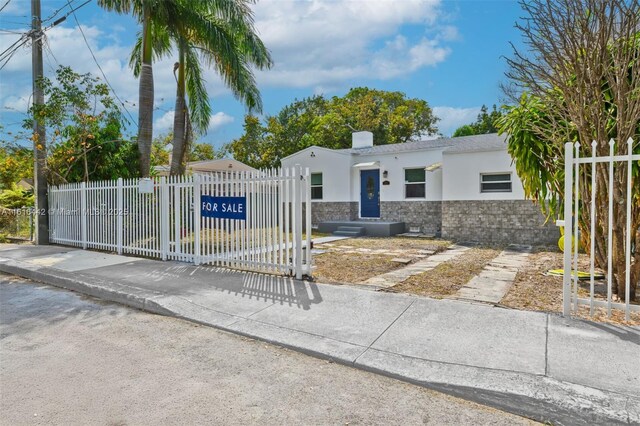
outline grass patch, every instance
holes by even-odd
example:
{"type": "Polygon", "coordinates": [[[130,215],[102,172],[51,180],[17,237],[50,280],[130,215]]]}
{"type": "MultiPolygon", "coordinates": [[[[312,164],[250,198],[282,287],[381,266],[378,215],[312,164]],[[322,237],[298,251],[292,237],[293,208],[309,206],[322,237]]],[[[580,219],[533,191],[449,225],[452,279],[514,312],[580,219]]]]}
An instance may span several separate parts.
{"type": "Polygon", "coordinates": [[[442,298],[450,296],[454,294],[463,286],[476,275],[480,273],[487,264],[500,253],[500,250],[492,248],[471,248],[459,256],[448,261],[442,263],[432,270],[413,276],[401,283],[386,290],[386,291],[411,293],[436,298],[442,298]]]}
{"type": "Polygon", "coordinates": [[[328,252],[314,258],[314,262],[315,268],[313,272],[313,276],[317,281],[339,283],[361,283],[372,277],[392,271],[405,265],[390,261],[394,257],[376,254],[364,253],[352,253],[328,252]]]}
{"type": "Polygon", "coordinates": [[[331,244],[334,246],[348,246],[352,248],[374,249],[397,250],[425,250],[442,251],[452,244],[451,241],[439,239],[411,238],[405,237],[361,237],[335,241],[331,244]]]}
{"type": "Polygon", "coordinates": [[[318,244],[315,247],[326,252],[314,257],[314,267],[313,275],[315,279],[322,282],[345,283],[361,283],[373,277],[404,267],[402,263],[394,262],[390,260],[397,257],[407,258],[414,262],[424,258],[431,254],[445,250],[452,243],[445,240],[436,240],[417,238],[381,237],[361,237],[335,241],[330,243],[318,244]]]}

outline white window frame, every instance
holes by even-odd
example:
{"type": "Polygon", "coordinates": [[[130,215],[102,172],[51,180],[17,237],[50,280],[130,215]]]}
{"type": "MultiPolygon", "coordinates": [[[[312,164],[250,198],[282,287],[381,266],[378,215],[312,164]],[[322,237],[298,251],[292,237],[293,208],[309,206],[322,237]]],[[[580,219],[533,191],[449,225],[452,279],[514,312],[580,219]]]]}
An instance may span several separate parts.
{"type": "Polygon", "coordinates": [[[323,187],[324,185],[324,181],[323,172],[313,172],[311,173],[310,174],[310,183],[311,199],[312,201],[317,200],[323,200],[324,196],[324,191],[323,187]],[[318,198],[314,198],[313,195],[313,188],[318,188],[318,187],[322,189],[322,197],[318,198]],[[320,175],[322,183],[319,185],[314,185],[313,182],[313,175],[320,175]]]}
{"type": "Polygon", "coordinates": [[[513,192],[513,185],[512,172],[490,172],[488,173],[480,173],[480,193],[509,193],[513,192]],[[483,184],[492,184],[495,183],[509,183],[510,185],[509,189],[484,189],[483,184]],[[498,175],[509,175],[509,180],[492,181],[484,182],[483,179],[484,176],[495,176],[498,175]]]}
{"type": "Polygon", "coordinates": [[[404,200],[422,200],[426,199],[427,192],[426,189],[426,175],[427,177],[426,171],[424,167],[407,167],[403,169],[403,184],[404,200]],[[408,182],[406,179],[406,170],[421,170],[425,172],[424,178],[424,182],[408,182]],[[424,197],[407,197],[407,185],[416,185],[421,183],[424,187],[424,197]]]}

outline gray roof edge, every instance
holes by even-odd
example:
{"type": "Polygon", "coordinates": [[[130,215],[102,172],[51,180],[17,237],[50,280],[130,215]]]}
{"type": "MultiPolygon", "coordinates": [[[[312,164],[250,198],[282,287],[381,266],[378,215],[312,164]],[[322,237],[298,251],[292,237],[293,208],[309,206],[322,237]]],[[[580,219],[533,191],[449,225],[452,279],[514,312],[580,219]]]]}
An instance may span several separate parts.
{"type": "MultiPolygon", "coordinates": [[[[372,152],[364,153],[352,152],[353,155],[363,156],[386,155],[395,155],[399,153],[405,153],[418,152],[427,151],[446,150],[450,145],[443,145],[441,146],[426,147],[422,148],[418,147],[411,149],[402,150],[385,152],[372,152]]],[[[384,145],[387,146],[389,145],[384,145]]]]}
{"type": "Polygon", "coordinates": [[[375,145],[371,147],[336,149],[327,148],[314,145],[301,150],[281,159],[280,161],[286,160],[290,158],[312,149],[318,149],[340,154],[344,155],[367,156],[392,155],[400,153],[406,153],[424,151],[442,150],[444,154],[499,151],[507,150],[507,135],[499,135],[495,133],[490,134],[486,134],[466,136],[451,138],[443,138],[404,142],[404,143],[381,145],[375,145]]]}
{"type": "Polygon", "coordinates": [[[349,155],[352,153],[348,152],[344,152],[347,150],[343,149],[337,149],[339,150],[327,148],[315,145],[312,145],[312,146],[305,148],[280,159],[281,163],[284,160],[291,158],[311,149],[317,149],[327,151],[334,153],[337,153],[343,155],[349,155]]]}
{"type": "Polygon", "coordinates": [[[488,147],[483,149],[483,148],[463,150],[444,150],[442,155],[446,155],[467,154],[481,152],[502,152],[507,151],[507,147],[506,144],[504,148],[498,147],[490,148],[488,147]]]}

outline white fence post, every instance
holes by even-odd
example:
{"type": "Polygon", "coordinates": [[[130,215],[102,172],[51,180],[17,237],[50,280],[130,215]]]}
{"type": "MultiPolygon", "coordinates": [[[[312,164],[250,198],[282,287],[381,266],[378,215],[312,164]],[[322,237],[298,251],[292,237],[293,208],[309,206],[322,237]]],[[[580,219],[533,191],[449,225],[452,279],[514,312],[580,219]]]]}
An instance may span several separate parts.
{"type": "Polygon", "coordinates": [[[170,207],[169,198],[169,186],[166,177],[162,176],[160,179],[161,190],[160,211],[160,230],[159,234],[161,251],[161,258],[163,261],[167,260],[169,248],[169,237],[170,233],[169,228],[169,211],[170,207]]]}
{"type": "Polygon", "coordinates": [[[301,185],[302,173],[300,164],[295,164],[293,189],[294,215],[294,248],[295,250],[294,257],[295,279],[302,279],[302,200],[301,185]]]}
{"type": "Polygon", "coordinates": [[[613,244],[613,237],[612,233],[613,229],[613,211],[614,171],[614,140],[610,138],[609,145],[609,165],[608,206],[608,226],[607,249],[608,256],[607,261],[607,318],[611,317],[612,285],[612,266],[613,244]]]}
{"type": "Polygon", "coordinates": [[[312,227],[311,218],[311,200],[310,173],[309,168],[306,168],[304,176],[305,176],[304,182],[305,202],[305,218],[306,236],[305,234],[306,244],[305,273],[310,277],[312,273],[311,266],[312,268],[312,242],[311,231],[312,233],[311,225],[312,227]]]}
{"type": "Polygon", "coordinates": [[[117,211],[116,209],[117,218],[116,222],[117,222],[116,228],[117,236],[117,253],[122,255],[123,241],[123,217],[124,213],[123,198],[123,182],[122,178],[118,178],[117,181],[116,198],[117,196],[117,211]]]}
{"type": "Polygon", "coordinates": [[[201,179],[200,175],[196,173],[193,177],[193,196],[194,200],[193,202],[194,238],[194,265],[200,265],[201,247],[201,179]]]}
{"type": "MultiPolygon", "coordinates": [[[[627,171],[627,180],[626,215],[626,227],[625,250],[625,320],[630,321],[630,289],[631,283],[630,279],[631,269],[631,236],[632,232],[631,225],[632,182],[632,171],[633,149],[633,141],[630,137],[627,141],[628,150],[627,171]]],[[[637,247],[640,243],[640,241],[636,241],[636,252],[638,249],[637,247]]]]}
{"type": "Polygon", "coordinates": [[[580,177],[580,166],[579,162],[580,154],[580,143],[578,142],[574,144],[575,152],[573,162],[575,164],[574,185],[574,193],[573,226],[572,243],[574,255],[574,272],[572,288],[572,309],[576,314],[578,310],[578,295],[579,279],[578,275],[579,271],[578,266],[579,245],[580,245],[579,223],[580,193],[580,177]]]}
{"type": "Polygon", "coordinates": [[[87,210],[86,187],[86,182],[81,182],[81,204],[80,209],[81,231],[81,238],[82,248],[85,249],[87,248],[87,210]]]}
{"type": "Polygon", "coordinates": [[[563,316],[569,316],[571,309],[571,282],[572,278],[571,274],[572,268],[572,211],[573,207],[572,203],[573,187],[573,145],[570,141],[565,144],[565,185],[564,214],[564,263],[563,286],[563,316]]]}

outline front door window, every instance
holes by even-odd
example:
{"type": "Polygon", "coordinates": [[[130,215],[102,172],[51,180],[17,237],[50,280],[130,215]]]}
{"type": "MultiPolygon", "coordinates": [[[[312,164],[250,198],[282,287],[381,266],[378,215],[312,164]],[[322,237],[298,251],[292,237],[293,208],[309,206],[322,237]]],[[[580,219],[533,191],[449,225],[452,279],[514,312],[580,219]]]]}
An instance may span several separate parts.
{"type": "Polygon", "coordinates": [[[366,188],[367,192],[367,196],[369,200],[373,199],[375,195],[375,182],[373,177],[369,176],[367,180],[366,188]]]}

